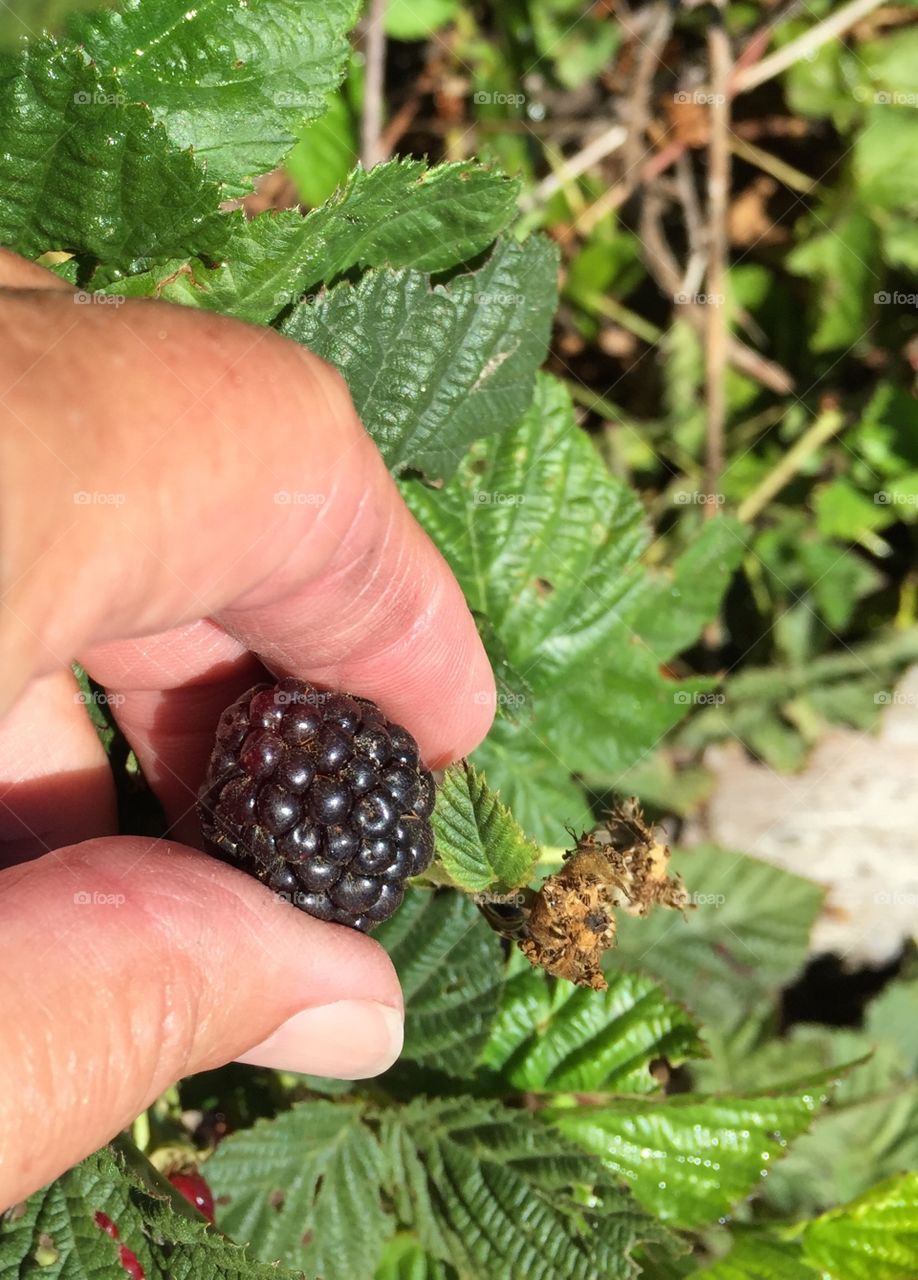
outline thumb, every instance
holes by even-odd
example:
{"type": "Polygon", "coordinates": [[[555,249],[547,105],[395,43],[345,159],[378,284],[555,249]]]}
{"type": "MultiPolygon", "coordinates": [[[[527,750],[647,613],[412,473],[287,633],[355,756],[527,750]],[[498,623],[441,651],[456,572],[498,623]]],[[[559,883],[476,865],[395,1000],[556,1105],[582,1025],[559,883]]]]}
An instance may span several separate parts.
{"type": "Polygon", "coordinates": [[[26,1196],[110,1139],[178,1078],[234,1059],[320,1075],[362,1079],[386,1069],[396,1058],[402,1043],[402,1006],[397,977],[382,947],[354,931],[312,920],[243,874],[181,846],[141,837],[92,839],[0,874],[0,1101],[0,1210],[26,1196]]]}

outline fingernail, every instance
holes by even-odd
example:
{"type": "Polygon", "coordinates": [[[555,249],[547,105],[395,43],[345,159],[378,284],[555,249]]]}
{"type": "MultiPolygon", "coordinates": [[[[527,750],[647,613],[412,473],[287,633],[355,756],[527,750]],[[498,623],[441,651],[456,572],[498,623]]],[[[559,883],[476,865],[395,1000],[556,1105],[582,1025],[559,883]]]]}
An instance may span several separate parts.
{"type": "Polygon", "coordinates": [[[374,1001],[344,1000],[304,1010],[291,1017],[264,1041],[238,1058],[239,1062],[295,1072],[344,1079],[360,1079],[374,1076],[384,1071],[395,1062],[403,1045],[403,1018],[397,1009],[374,1001]]]}

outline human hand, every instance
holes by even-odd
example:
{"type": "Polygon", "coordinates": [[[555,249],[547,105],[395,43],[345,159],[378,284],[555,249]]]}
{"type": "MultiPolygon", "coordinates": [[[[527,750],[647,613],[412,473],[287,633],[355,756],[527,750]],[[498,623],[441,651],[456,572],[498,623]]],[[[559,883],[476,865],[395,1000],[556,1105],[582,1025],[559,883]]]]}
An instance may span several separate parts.
{"type": "Polygon", "coordinates": [[[494,705],[493,677],[461,594],[443,559],[410,516],[334,370],[270,331],[156,302],[91,303],[44,270],[0,250],[0,868],[0,1209],[24,1197],[112,1137],[177,1078],[236,1059],[315,1074],[361,1078],[388,1068],[401,1047],[402,1007],[397,979],[386,953],[371,939],[288,908],[254,880],[180,843],[195,839],[193,804],[221,709],[269,670],[370,696],[417,738],[428,766],[439,766],[471,749],[487,731],[494,705]],[[101,683],[178,840],[118,837],[111,774],[69,667],[74,656],[101,683]]]}

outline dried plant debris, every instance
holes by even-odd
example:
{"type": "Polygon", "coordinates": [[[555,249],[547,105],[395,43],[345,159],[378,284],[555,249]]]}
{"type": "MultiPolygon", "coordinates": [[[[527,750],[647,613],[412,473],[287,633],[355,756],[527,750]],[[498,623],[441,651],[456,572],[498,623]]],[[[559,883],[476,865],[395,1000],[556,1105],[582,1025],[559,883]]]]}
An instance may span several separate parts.
{"type": "Polygon", "coordinates": [[[528,906],[525,923],[520,931],[520,947],[531,963],[556,976],[602,991],[608,986],[601,971],[602,954],[616,943],[616,910],[643,918],[655,904],[681,910],[688,906],[688,896],[679,878],[667,875],[669,850],[646,825],[636,800],[630,799],[614,810],[601,828],[581,836],[574,849],[567,853],[561,870],[546,879],[528,906]]]}

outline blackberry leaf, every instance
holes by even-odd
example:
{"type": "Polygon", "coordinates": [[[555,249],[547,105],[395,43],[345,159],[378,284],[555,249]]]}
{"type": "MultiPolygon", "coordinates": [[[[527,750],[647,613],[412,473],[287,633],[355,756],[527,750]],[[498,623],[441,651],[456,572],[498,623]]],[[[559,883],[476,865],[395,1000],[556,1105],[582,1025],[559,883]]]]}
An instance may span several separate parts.
{"type": "Polygon", "coordinates": [[[113,284],[107,292],[159,297],[189,305],[213,309],[256,323],[267,323],[300,299],[307,287],[330,282],[353,267],[408,266],[430,272],[454,267],[483,250],[507,224],[514,211],[518,184],[494,171],[468,163],[448,164],[428,169],[423,161],[402,158],[367,171],[357,168],[334,196],[304,217],[297,211],[266,212],[246,223],[236,223],[225,253],[225,262],[217,268],[172,262],[113,284]]]}
{"type": "Polygon", "coordinates": [[[705,1056],[706,1050],[687,1012],[668,998],[652,979],[637,973],[611,974],[608,991],[599,993],[552,978],[532,968],[521,955],[514,953],[498,1016],[481,1057],[482,1064],[499,1073],[504,1080],[520,1091],[610,1091],[633,1094],[656,1093],[661,1086],[649,1070],[654,1060],[665,1057],[671,1065],[679,1065],[688,1058],[705,1056]]]}
{"type": "Polygon", "coordinates": [[[389,953],[398,973],[406,1004],[405,1059],[420,1066],[460,1077],[472,1071],[491,1029],[501,997],[504,964],[501,943],[470,900],[461,894],[435,894],[422,890],[409,890],[400,911],[373,934],[389,953]]]}
{"type": "Polygon", "coordinates": [[[662,1101],[634,1098],[613,1100],[599,1106],[552,1110],[551,1118],[564,1135],[601,1160],[611,1176],[624,1179],[641,1205],[662,1221],[688,1228],[715,1222],[758,1185],[792,1139],[805,1132],[827,1097],[824,1078],[814,1083],[790,1087],[764,1095],[725,1097],[714,1095],[677,1095],[662,1101]]]}
{"type": "Polygon", "coordinates": [[[207,1164],[208,1178],[218,1206],[218,1227],[232,1236],[248,1240],[254,1253],[265,1262],[277,1261],[328,1280],[369,1280],[394,1223],[381,1206],[381,1183],[385,1169],[379,1143],[366,1122],[363,1104],[319,1101],[300,1104],[270,1121],[262,1121],[223,1140],[207,1164]]]}
{"type": "Polygon", "coordinates": [[[476,271],[454,277],[449,284],[432,286],[427,276],[411,269],[370,271],[355,285],[342,283],[310,304],[297,306],[280,329],[337,366],[346,379],[358,411],[393,472],[415,467],[432,478],[451,476],[470,441],[506,429],[524,412],[531,401],[536,370],[545,355],[556,294],[557,250],[548,240],[535,237],[521,244],[499,240],[487,262],[476,271]]]}
{"type": "Polygon", "coordinates": [[[103,1213],[118,1228],[119,1240],[137,1256],[147,1280],[294,1280],[292,1273],[252,1262],[244,1250],[187,1215],[175,1211],[166,1193],[160,1198],[110,1150],[101,1150],[34,1195],[0,1221],[0,1278],[7,1280],[26,1274],[41,1274],[44,1280],[123,1280],[125,1273],[119,1260],[119,1244],[97,1225],[95,1213],[103,1213]]]}
{"type": "Polygon", "coordinates": [[[577,428],[567,390],[556,380],[540,374],[533,403],[515,429],[474,444],[452,481],[440,490],[409,483],[403,487],[410,506],[449,560],[473,609],[489,617],[508,660],[531,687],[532,722],[498,721],[475,758],[518,820],[539,839],[559,845],[565,825],[588,825],[589,806],[569,784],[570,774],[589,771],[615,777],[641,757],[690,709],[693,692],[710,687],[707,681],[676,683],[661,670],[666,660],[699,633],[715,607],[743,550],[741,539],[720,520],[710,520],[668,575],[648,571],[641,559],[650,539],[641,504],[625,483],[610,475],[587,436],[577,428]]]}
{"type": "Polygon", "coordinates": [[[357,0],[311,0],[293,5],[286,0],[201,0],[190,6],[187,0],[128,0],[115,11],[104,11],[72,21],[71,32],[98,66],[116,71],[131,100],[146,103],[177,149],[191,148],[209,177],[222,183],[224,197],[245,194],[255,177],[275,167],[295,142],[299,126],[325,113],[327,96],[340,82],[349,47],[346,35],[358,16],[357,0]]]}
{"type": "Polygon", "coordinates": [[[448,1100],[424,1098],[385,1114],[383,1144],[401,1221],[413,1226],[424,1248],[453,1265],[460,1275],[497,1280],[524,1275],[530,1280],[591,1280],[599,1274],[611,1280],[625,1280],[639,1273],[630,1254],[641,1241],[666,1241],[668,1237],[601,1168],[537,1115],[466,1097],[448,1100]]]}
{"type": "Polygon", "coordinates": [[[121,266],[136,258],[220,254],[232,224],[219,210],[220,188],[206,178],[189,153],[175,150],[145,104],[130,102],[121,80],[89,63],[80,51],[59,46],[51,39],[39,39],[14,54],[0,53],[0,242],[32,257],[49,250],[64,250],[121,266]]]}
{"type": "Polygon", "coordinates": [[[445,871],[453,884],[469,892],[488,891],[504,895],[529,882],[540,854],[539,847],[527,838],[509,811],[489,789],[484,779],[470,763],[464,762],[447,770],[439,792],[432,822],[434,828],[438,863],[445,871]]]}

